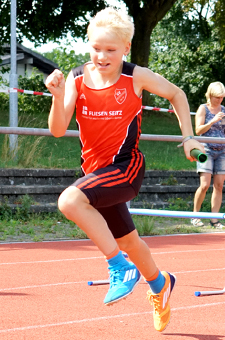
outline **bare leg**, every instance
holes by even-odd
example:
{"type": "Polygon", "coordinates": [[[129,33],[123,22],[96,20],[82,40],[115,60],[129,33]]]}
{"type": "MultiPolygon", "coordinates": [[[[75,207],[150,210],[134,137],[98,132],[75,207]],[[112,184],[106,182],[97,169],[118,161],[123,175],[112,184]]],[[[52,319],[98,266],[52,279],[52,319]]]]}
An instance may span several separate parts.
{"type": "Polygon", "coordinates": [[[145,242],[140,238],[136,230],[133,231],[127,235],[121,238],[116,239],[118,245],[121,250],[127,253],[130,259],[137,267],[143,276],[147,279],[151,278],[155,273],[156,273],[157,269],[156,265],[153,259],[149,248],[145,242]]]}
{"type": "MultiPolygon", "coordinates": [[[[211,211],[214,212],[219,212],[221,206],[222,200],[222,196],[223,186],[225,178],[225,175],[214,175],[213,180],[213,191],[211,199],[211,211]]],[[[212,219],[212,222],[216,222],[217,221],[216,219],[212,219]]]]}
{"type": "Polygon", "coordinates": [[[196,191],[194,199],[194,212],[199,212],[201,208],[201,206],[205,198],[206,193],[210,185],[211,179],[211,174],[209,173],[201,173],[200,176],[200,185],[198,189],[196,191]]]}
{"type": "Polygon", "coordinates": [[[102,253],[106,256],[112,253],[117,247],[117,243],[107,225],[106,221],[102,216],[94,207],[90,205],[89,201],[85,194],[80,190],[74,186],[70,186],[60,195],[58,203],[59,209],[66,217],[68,219],[72,221],[78,225],[96,245],[102,253]]]}

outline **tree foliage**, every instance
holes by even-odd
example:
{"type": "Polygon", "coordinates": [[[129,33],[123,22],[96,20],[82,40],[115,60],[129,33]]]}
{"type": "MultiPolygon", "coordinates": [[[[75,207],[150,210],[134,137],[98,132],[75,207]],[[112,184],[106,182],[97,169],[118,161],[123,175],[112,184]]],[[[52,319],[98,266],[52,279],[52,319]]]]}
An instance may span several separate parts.
{"type": "MultiPolygon", "coordinates": [[[[23,94],[18,94],[18,111],[19,117],[33,115],[38,112],[39,114],[49,112],[52,100],[50,96],[23,94]]],[[[24,76],[19,76],[18,81],[18,87],[21,89],[27,89],[31,91],[44,92],[49,92],[45,86],[44,82],[43,75],[38,72],[39,71],[34,69],[30,77],[24,76]]]]}
{"type": "MultiPolygon", "coordinates": [[[[128,12],[133,18],[135,26],[135,33],[132,44],[130,61],[141,66],[148,66],[150,49],[151,46],[150,66],[186,91],[191,105],[195,105],[196,100],[203,97],[201,92],[205,90],[210,81],[224,79],[224,52],[221,47],[225,38],[225,0],[118,0],[126,5],[128,12]]],[[[106,6],[105,0],[47,0],[17,0],[17,29],[18,41],[25,37],[37,44],[45,43],[49,40],[54,41],[65,36],[69,32],[76,38],[80,37],[85,38],[88,21],[98,11],[106,6]]],[[[9,41],[10,33],[10,0],[2,0],[0,10],[0,42],[9,41]]],[[[74,51],[68,55],[55,51],[59,59],[65,57],[67,64],[61,61],[60,65],[67,74],[74,51]]],[[[145,105],[149,103],[148,97],[143,96],[145,105]]]]}
{"type": "Polygon", "coordinates": [[[59,67],[59,69],[63,72],[65,77],[67,76],[71,69],[81,65],[90,60],[90,56],[88,52],[84,55],[80,54],[76,55],[74,50],[67,50],[67,48],[61,47],[62,48],[57,48],[50,52],[43,53],[44,56],[50,60],[51,60],[56,63],[59,67]]]}
{"type": "MultiPolygon", "coordinates": [[[[184,90],[187,95],[190,106],[192,111],[196,111],[197,107],[203,102],[205,102],[205,93],[209,84],[214,81],[219,81],[224,82],[225,76],[225,64],[224,51],[221,45],[214,24],[205,16],[207,11],[200,11],[190,16],[190,12],[186,12],[185,8],[181,0],[179,0],[173,8],[160,23],[153,32],[152,37],[152,45],[149,65],[152,70],[161,74],[184,90]]],[[[169,105],[158,98],[155,98],[156,104],[161,105],[169,105]]]]}
{"type": "MultiPolygon", "coordinates": [[[[23,36],[37,44],[45,43],[49,40],[55,41],[60,38],[64,37],[69,31],[75,37],[85,37],[86,33],[87,23],[90,17],[106,6],[104,0],[42,0],[36,0],[32,1],[28,0],[17,0],[17,31],[18,41],[22,41],[23,36]]],[[[1,41],[9,42],[10,36],[10,0],[2,0],[0,10],[0,23],[1,21],[0,35],[1,41]]]]}
{"type": "Polygon", "coordinates": [[[218,29],[218,35],[220,39],[221,45],[225,46],[225,0],[218,0],[215,4],[215,9],[214,14],[212,18],[215,24],[218,29]]]}
{"type": "MultiPolygon", "coordinates": [[[[106,6],[104,0],[37,0],[32,1],[28,0],[17,0],[17,33],[19,42],[24,37],[38,44],[44,43],[50,40],[55,41],[70,32],[75,38],[80,37],[85,38],[87,25],[90,18],[98,11],[106,6]]],[[[176,0],[142,0],[127,0],[123,1],[126,4],[129,14],[133,17],[136,29],[132,49],[132,60],[143,66],[147,66],[150,46],[150,36],[153,29],[156,25],[166,14],[176,0]]],[[[0,19],[2,26],[0,30],[0,35],[1,41],[9,42],[10,34],[10,0],[2,0],[2,5],[0,9],[0,19]]]]}

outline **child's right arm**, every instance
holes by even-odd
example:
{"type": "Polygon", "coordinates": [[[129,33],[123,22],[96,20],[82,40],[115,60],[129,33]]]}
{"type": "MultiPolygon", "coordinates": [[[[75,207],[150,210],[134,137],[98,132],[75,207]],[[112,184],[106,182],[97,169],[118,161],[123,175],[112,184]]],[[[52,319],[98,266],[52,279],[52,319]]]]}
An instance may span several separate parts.
{"type": "Polygon", "coordinates": [[[64,135],[68,127],[74,112],[77,96],[77,92],[74,79],[72,72],[70,72],[67,78],[66,83],[64,76],[62,72],[58,70],[54,70],[46,79],[46,86],[53,95],[51,108],[48,121],[50,132],[56,137],[60,137],[64,135]]]}

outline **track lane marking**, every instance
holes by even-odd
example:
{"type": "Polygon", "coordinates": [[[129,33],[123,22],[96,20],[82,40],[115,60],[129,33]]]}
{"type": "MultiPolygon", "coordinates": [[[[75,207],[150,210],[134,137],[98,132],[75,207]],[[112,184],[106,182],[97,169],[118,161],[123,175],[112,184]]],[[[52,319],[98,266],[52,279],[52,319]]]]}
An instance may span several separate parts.
{"type": "MultiPolygon", "coordinates": [[[[30,330],[39,329],[69,325],[91,322],[97,322],[99,321],[112,319],[129,317],[136,316],[148,315],[153,313],[152,311],[148,311],[146,312],[134,313],[115,315],[114,316],[110,315],[102,317],[90,318],[83,319],[79,320],[74,320],[56,323],[40,325],[36,325],[30,326],[20,327],[5,329],[0,330],[0,334],[13,332],[30,330]]],[[[188,310],[207,307],[218,306],[225,305],[225,302],[220,302],[216,303],[209,303],[201,305],[183,306],[185,307],[172,308],[171,311],[174,312],[184,310],[188,310]]]]}
{"type": "MultiPolygon", "coordinates": [[[[48,287],[55,286],[81,284],[87,284],[87,283],[89,280],[85,281],[82,281],[66,282],[51,283],[47,284],[36,285],[24,286],[20,287],[4,288],[0,289],[0,292],[15,290],[31,289],[36,288],[48,287]]],[[[184,271],[173,271],[173,274],[186,274],[202,272],[216,271],[220,271],[225,270],[225,266],[224,268],[220,268],[204,269],[200,270],[184,271]]]]}
{"type": "MultiPolygon", "coordinates": [[[[28,264],[47,263],[73,261],[85,260],[100,259],[104,259],[104,257],[102,256],[97,256],[95,257],[91,257],[77,258],[65,259],[47,260],[28,261],[14,262],[12,262],[0,263],[0,265],[9,265],[28,264]]],[[[219,249],[213,249],[195,250],[188,250],[176,251],[158,252],[152,252],[152,255],[176,254],[181,253],[187,253],[200,252],[219,251],[225,251],[225,248],[221,248],[219,249]]]]}

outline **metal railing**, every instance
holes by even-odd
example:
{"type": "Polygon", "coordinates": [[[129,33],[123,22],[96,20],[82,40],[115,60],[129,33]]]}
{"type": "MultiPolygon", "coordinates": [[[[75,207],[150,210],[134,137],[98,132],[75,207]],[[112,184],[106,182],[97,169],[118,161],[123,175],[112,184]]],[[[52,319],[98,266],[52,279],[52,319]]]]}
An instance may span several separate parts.
{"type": "MultiPolygon", "coordinates": [[[[24,135],[45,136],[53,136],[49,130],[50,129],[36,128],[14,127],[0,127],[0,134],[7,134],[24,135]]],[[[183,136],[167,135],[166,135],[144,134],[141,134],[140,140],[158,141],[177,142],[182,142],[183,136]]],[[[202,143],[214,143],[225,144],[225,138],[207,137],[194,136],[196,140],[202,143]]],[[[79,137],[79,131],[77,130],[67,130],[64,136],[67,137],[79,137]]]]}

